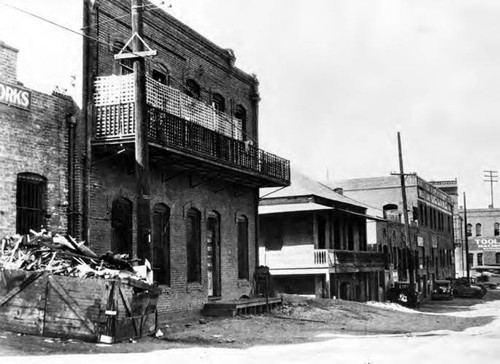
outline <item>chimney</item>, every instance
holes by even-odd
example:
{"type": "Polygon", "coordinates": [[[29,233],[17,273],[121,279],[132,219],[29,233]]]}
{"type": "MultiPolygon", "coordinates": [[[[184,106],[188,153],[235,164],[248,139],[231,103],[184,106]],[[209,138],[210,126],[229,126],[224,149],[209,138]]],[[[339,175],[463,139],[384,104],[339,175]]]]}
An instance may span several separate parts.
{"type": "Polygon", "coordinates": [[[13,84],[17,84],[17,60],[18,50],[8,45],[0,40],[0,80],[9,83],[13,84]]]}

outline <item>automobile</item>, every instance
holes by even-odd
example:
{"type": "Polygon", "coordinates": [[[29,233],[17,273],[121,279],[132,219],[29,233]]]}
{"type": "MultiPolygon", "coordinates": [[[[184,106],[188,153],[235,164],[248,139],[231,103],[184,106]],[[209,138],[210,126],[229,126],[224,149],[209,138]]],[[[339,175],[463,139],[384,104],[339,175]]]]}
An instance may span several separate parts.
{"type": "Polygon", "coordinates": [[[490,279],[491,276],[495,276],[495,275],[488,272],[484,272],[480,274],[482,275],[477,276],[476,280],[477,278],[478,285],[482,285],[489,289],[496,289],[498,285],[498,283],[494,282],[490,279]]]}
{"type": "Polygon", "coordinates": [[[451,284],[452,292],[454,297],[465,298],[482,298],[486,294],[487,290],[485,286],[480,285],[469,282],[466,277],[461,277],[463,278],[452,279],[451,284]]]}
{"type": "Polygon", "coordinates": [[[449,280],[436,280],[434,283],[432,292],[431,293],[431,300],[452,300],[453,298],[451,283],[449,280]]]}
{"type": "Polygon", "coordinates": [[[388,289],[387,294],[387,300],[407,307],[419,307],[422,301],[422,294],[415,289],[411,290],[409,282],[394,282],[394,286],[388,289]]]}

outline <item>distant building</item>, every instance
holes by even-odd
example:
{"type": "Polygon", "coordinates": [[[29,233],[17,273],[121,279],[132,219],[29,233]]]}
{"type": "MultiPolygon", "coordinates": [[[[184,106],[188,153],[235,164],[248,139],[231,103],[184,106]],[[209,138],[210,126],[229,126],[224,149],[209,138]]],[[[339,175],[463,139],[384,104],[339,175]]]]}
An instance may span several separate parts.
{"type": "Polygon", "coordinates": [[[419,290],[426,297],[430,293],[434,280],[455,276],[454,261],[453,198],[439,188],[415,175],[408,175],[406,179],[406,189],[410,230],[410,238],[407,243],[405,236],[400,178],[396,176],[344,180],[330,183],[330,187],[338,187],[342,188],[344,195],[365,204],[382,216],[384,220],[376,222],[376,229],[370,229],[376,233],[377,250],[384,254],[386,282],[386,289],[395,281],[409,281],[408,261],[410,249],[413,253],[415,272],[414,278],[419,290]]]}
{"type": "MultiPolygon", "coordinates": [[[[468,239],[469,261],[469,266],[472,271],[487,266],[497,265],[500,269],[500,208],[477,208],[471,209],[467,208],[467,225],[466,230],[468,239]]],[[[458,264],[457,273],[461,276],[466,276],[466,252],[465,243],[457,247],[458,264]]],[[[464,218],[464,211],[462,207],[459,211],[462,223],[464,218]]]]}
{"type": "Polygon", "coordinates": [[[75,216],[69,207],[74,189],[74,170],[70,161],[74,152],[75,139],[74,130],[77,111],[71,98],[57,93],[49,95],[25,87],[17,80],[17,64],[18,50],[0,41],[0,224],[0,237],[17,232],[27,234],[31,228],[38,231],[42,228],[48,228],[54,231],[66,233],[70,227],[75,216]]]}
{"type": "Polygon", "coordinates": [[[379,299],[379,288],[384,279],[382,254],[370,248],[367,240],[366,223],[368,217],[364,206],[344,196],[294,170],[290,186],[280,190],[265,189],[260,192],[262,196],[259,211],[260,228],[259,241],[259,263],[270,268],[275,289],[281,292],[291,293],[314,294],[319,297],[334,297],[350,300],[363,301],[379,299]]]}

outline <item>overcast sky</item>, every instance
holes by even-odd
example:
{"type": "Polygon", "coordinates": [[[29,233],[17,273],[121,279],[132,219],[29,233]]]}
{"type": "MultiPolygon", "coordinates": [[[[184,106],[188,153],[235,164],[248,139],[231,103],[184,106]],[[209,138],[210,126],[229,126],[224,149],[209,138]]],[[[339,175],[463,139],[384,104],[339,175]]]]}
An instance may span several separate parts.
{"type": "MultiPolygon", "coordinates": [[[[490,203],[489,184],[483,182],[483,170],[500,170],[500,125],[500,2],[494,0],[170,0],[169,12],[217,44],[235,51],[238,67],[249,73],[256,73],[260,81],[261,100],[260,119],[260,135],[261,147],[291,160],[293,166],[317,179],[324,180],[328,174],[331,180],[385,175],[398,170],[397,149],[397,130],[402,133],[406,172],[416,172],[426,180],[458,178],[461,195],[464,190],[468,197],[468,207],[487,207],[490,203]]],[[[0,39],[20,49],[19,79],[29,86],[49,92],[55,84],[68,85],[71,74],[80,74],[80,37],[0,5],[0,39]]],[[[0,0],[34,12],[76,30],[81,27],[81,0],[0,0]]],[[[495,206],[500,208],[500,185],[496,183],[495,206]]]]}

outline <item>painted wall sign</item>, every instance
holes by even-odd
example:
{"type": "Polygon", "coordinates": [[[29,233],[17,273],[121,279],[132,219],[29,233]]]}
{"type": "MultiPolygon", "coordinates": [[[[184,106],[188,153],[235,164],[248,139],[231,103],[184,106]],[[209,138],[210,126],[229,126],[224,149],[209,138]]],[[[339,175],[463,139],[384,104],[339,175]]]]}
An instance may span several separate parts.
{"type": "Polygon", "coordinates": [[[478,249],[489,250],[500,250],[500,242],[496,239],[498,238],[485,238],[481,239],[474,239],[474,240],[477,245],[478,249]]]}
{"type": "Polygon", "coordinates": [[[31,108],[31,92],[23,88],[16,86],[0,82],[0,102],[6,104],[28,110],[31,108]]]}

